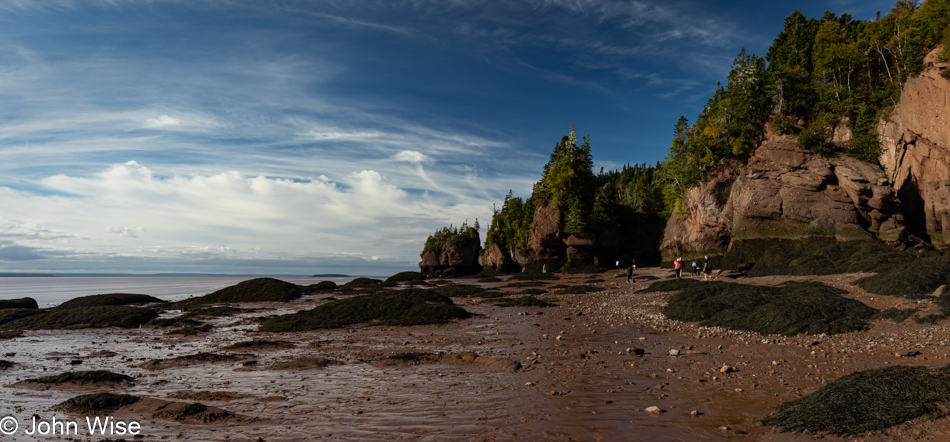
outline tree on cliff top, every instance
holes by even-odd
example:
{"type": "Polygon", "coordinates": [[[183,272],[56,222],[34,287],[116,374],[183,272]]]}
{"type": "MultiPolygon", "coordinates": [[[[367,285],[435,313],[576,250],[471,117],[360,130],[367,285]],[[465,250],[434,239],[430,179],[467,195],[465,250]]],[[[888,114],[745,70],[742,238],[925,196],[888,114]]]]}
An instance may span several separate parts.
{"type": "Polygon", "coordinates": [[[431,252],[438,253],[447,245],[451,250],[460,250],[470,241],[479,242],[479,221],[476,219],[474,226],[468,226],[467,221],[463,222],[461,226],[457,228],[453,226],[444,227],[428,237],[424,246],[423,253],[427,253],[431,252]]]}
{"type": "Polygon", "coordinates": [[[584,137],[581,144],[577,145],[577,137],[572,126],[568,135],[563,136],[561,140],[555,147],[548,162],[544,167],[542,179],[534,185],[533,197],[538,199],[566,212],[565,223],[565,232],[569,234],[580,234],[588,231],[595,187],[592,158],[590,152],[589,136],[584,137]]]}

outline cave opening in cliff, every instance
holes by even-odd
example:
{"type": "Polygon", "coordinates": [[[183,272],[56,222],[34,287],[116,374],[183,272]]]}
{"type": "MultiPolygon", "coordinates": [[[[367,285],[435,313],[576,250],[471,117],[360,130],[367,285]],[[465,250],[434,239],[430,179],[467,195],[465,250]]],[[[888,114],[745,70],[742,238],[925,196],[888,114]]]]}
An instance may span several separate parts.
{"type": "Polygon", "coordinates": [[[914,179],[909,175],[900,187],[897,193],[905,223],[910,233],[915,236],[927,242],[932,241],[927,231],[926,222],[925,203],[921,195],[921,192],[914,179]]]}

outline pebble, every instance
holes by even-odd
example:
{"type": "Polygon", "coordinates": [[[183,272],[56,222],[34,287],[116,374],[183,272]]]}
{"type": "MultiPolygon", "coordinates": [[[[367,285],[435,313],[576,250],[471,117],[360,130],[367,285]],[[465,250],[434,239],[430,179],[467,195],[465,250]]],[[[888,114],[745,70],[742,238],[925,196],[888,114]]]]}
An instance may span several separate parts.
{"type": "Polygon", "coordinates": [[[672,356],[679,356],[680,352],[680,351],[676,349],[673,349],[669,351],[669,355],[672,356]]]}
{"type": "Polygon", "coordinates": [[[665,411],[656,406],[652,406],[645,409],[643,410],[646,412],[655,415],[660,415],[664,413],[665,411]]]}

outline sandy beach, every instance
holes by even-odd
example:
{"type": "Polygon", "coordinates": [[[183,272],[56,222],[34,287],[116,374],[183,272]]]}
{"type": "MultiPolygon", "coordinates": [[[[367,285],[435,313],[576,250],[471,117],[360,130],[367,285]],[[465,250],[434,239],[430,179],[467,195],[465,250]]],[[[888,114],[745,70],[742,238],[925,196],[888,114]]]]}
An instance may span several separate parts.
{"type": "MultiPolygon", "coordinates": [[[[946,326],[880,320],[872,322],[869,330],[830,336],[801,335],[790,337],[724,330],[668,320],[660,312],[670,293],[636,293],[658,278],[667,278],[668,269],[638,269],[636,282],[628,285],[620,270],[600,274],[562,275],[559,281],[537,282],[539,289],[556,284],[597,286],[600,290],[582,294],[545,294],[538,297],[558,304],[552,307],[499,307],[478,298],[458,298],[453,301],[478,316],[443,325],[389,327],[361,325],[322,331],[259,334],[255,318],[309,309],[338,294],[320,294],[285,303],[241,304],[258,311],[209,320],[211,330],[194,336],[170,336],[155,328],[26,332],[22,337],[2,341],[1,358],[16,364],[0,373],[5,414],[18,418],[21,429],[6,440],[107,439],[86,434],[85,415],[52,410],[73,396],[104,391],[137,396],[143,400],[112,412],[113,419],[139,422],[145,440],[592,440],[719,440],[728,438],[776,441],[811,440],[942,440],[950,436],[950,422],[920,418],[880,433],[846,437],[780,432],[761,423],[780,403],[799,398],[851,372],[899,364],[935,367],[950,363],[946,326]],[[131,381],[107,385],[45,385],[22,380],[80,370],[105,370],[133,377],[131,381]],[[79,435],[26,435],[34,415],[41,420],[80,420],[79,435]],[[184,418],[163,411],[198,402],[210,410],[184,418]],[[225,349],[230,345],[252,339],[283,342],[273,347],[225,349]],[[208,352],[216,357],[174,358],[208,352]]],[[[865,273],[813,277],[769,277],[740,279],[746,284],[773,285],[792,280],[818,281],[850,291],[849,296],[876,308],[919,306],[925,314],[930,302],[871,295],[850,284],[865,273]]],[[[464,278],[452,282],[514,291],[506,282],[479,283],[464,278]]]]}

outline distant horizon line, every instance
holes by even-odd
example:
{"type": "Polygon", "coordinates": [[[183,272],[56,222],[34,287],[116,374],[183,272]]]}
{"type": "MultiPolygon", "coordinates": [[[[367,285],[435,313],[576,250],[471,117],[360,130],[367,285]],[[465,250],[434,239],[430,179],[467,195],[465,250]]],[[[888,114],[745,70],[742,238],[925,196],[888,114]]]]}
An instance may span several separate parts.
{"type": "Polygon", "coordinates": [[[377,275],[357,275],[335,274],[244,274],[210,273],[165,272],[159,273],[92,273],[88,272],[74,273],[28,272],[0,272],[0,278],[5,277],[297,277],[301,278],[320,277],[352,277],[379,276],[377,275]]]}

